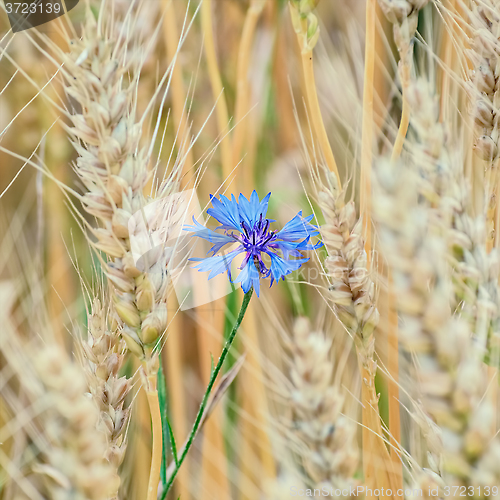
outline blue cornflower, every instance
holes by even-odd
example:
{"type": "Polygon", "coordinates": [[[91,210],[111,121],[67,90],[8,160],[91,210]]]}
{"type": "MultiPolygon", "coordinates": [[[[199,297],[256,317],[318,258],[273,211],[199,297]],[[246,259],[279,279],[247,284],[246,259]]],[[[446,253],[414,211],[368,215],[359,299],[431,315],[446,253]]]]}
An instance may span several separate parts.
{"type": "Polygon", "coordinates": [[[270,230],[270,223],[275,221],[266,218],[270,193],[261,201],[254,189],[249,200],[240,193],[238,203],[233,194],[230,199],[221,194],[219,198],[210,195],[213,208],[208,208],[207,213],[221,224],[217,229],[223,232],[217,232],[206,228],[193,218],[194,226],[185,226],[185,230],[192,231],[193,235],[207,240],[214,244],[211,248],[212,256],[204,259],[190,259],[199,262],[196,267],[201,271],[210,271],[209,280],[226,270],[229,279],[232,283],[230,268],[233,260],[240,253],[245,253],[245,257],[240,267],[241,271],[234,283],[240,283],[245,294],[253,287],[258,297],[259,293],[260,278],[271,278],[270,285],[296,270],[309,259],[304,257],[302,252],[319,248],[323,243],[310,244],[309,239],[319,234],[318,228],[310,223],[312,215],[304,218],[301,211],[279,231],[270,230]],[[217,255],[225,245],[239,243],[237,248],[223,255],[217,255]]]}

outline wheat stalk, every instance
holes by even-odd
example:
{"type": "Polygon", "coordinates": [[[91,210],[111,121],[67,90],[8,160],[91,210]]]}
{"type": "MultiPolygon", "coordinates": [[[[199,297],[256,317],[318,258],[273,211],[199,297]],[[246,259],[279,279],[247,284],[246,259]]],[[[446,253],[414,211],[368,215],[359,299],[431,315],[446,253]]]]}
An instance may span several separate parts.
{"type": "MultiPolygon", "coordinates": [[[[203,31],[205,38],[204,46],[207,62],[207,69],[212,91],[213,98],[216,102],[216,106],[215,110],[219,134],[224,134],[229,123],[229,117],[226,100],[223,95],[223,88],[221,75],[218,64],[213,29],[212,12],[213,4],[212,0],[206,0],[202,2],[201,11],[201,19],[203,31]]],[[[229,183],[233,171],[231,145],[229,139],[222,136],[220,144],[221,154],[222,173],[225,184],[229,183]]]]}
{"type": "Polygon", "coordinates": [[[336,161],[330,144],[322,116],[316,88],[313,61],[313,50],[319,38],[319,22],[317,16],[313,11],[320,0],[290,0],[289,5],[292,22],[297,38],[301,52],[302,71],[303,71],[309,117],[313,127],[317,140],[329,169],[337,176],[337,184],[341,187],[341,182],[336,161]]]}
{"type": "Polygon", "coordinates": [[[425,7],[429,0],[378,0],[380,6],[387,18],[393,24],[393,34],[400,58],[398,65],[398,70],[402,88],[402,114],[398,131],[392,154],[392,159],[396,161],[401,153],[408,128],[410,119],[410,109],[407,97],[407,91],[411,81],[411,74],[413,66],[413,39],[417,29],[419,11],[425,7]]]}

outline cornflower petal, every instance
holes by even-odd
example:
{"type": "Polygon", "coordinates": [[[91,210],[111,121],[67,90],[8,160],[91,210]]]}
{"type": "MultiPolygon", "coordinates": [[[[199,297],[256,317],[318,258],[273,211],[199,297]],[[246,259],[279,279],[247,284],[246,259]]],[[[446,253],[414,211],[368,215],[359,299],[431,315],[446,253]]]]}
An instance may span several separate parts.
{"type": "Polygon", "coordinates": [[[275,253],[267,252],[271,259],[271,272],[272,278],[278,282],[280,278],[284,280],[285,276],[299,269],[303,263],[307,262],[310,258],[306,258],[294,260],[290,260],[284,259],[275,253]]]}
{"type": "Polygon", "coordinates": [[[222,247],[229,243],[234,243],[235,239],[230,236],[220,233],[218,233],[210,229],[205,227],[193,218],[194,226],[186,225],[182,230],[194,232],[190,237],[199,237],[208,241],[215,244],[211,247],[210,251],[212,251],[214,255],[221,250],[222,247]]]}
{"type": "Polygon", "coordinates": [[[285,259],[288,259],[289,256],[297,257],[301,257],[303,256],[301,252],[306,251],[312,251],[317,249],[323,246],[323,242],[319,242],[315,244],[309,244],[310,238],[308,236],[305,240],[301,241],[275,241],[271,247],[280,249],[283,253],[285,259]]]}
{"type": "Polygon", "coordinates": [[[258,297],[260,290],[260,274],[255,265],[253,259],[249,259],[247,263],[243,268],[234,283],[241,283],[242,288],[245,293],[247,293],[252,285],[258,297]]]}
{"type": "Polygon", "coordinates": [[[268,203],[271,193],[270,193],[260,202],[257,192],[254,190],[251,195],[250,201],[242,194],[239,195],[238,202],[240,217],[242,221],[244,221],[248,228],[252,229],[262,216],[262,219],[266,219],[266,216],[268,208],[268,203]]]}
{"type": "Polygon", "coordinates": [[[242,229],[240,221],[240,214],[238,208],[238,204],[233,194],[230,201],[225,195],[220,195],[220,200],[210,194],[210,197],[213,207],[207,210],[207,214],[215,218],[222,225],[219,227],[226,230],[231,229],[242,232],[242,229]]]}
{"type": "Polygon", "coordinates": [[[279,239],[287,241],[292,241],[301,240],[308,237],[318,236],[319,232],[318,228],[310,223],[313,217],[313,215],[306,217],[302,217],[302,211],[301,211],[293,218],[279,231],[276,234],[279,239]]]}
{"type": "Polygon", "coordinates": [[[202,272],[210,271],[208,279],[211,279],[219,274],[227,271],[229,279],[231,280],[231,266],[232,262],[236,256],[244,251],[242,247],[238,247],[237,249],[226,254],[214,256],[202,259],[198,258],[192,258],[188,260],[200,262],[195,267],[202,272]]]}

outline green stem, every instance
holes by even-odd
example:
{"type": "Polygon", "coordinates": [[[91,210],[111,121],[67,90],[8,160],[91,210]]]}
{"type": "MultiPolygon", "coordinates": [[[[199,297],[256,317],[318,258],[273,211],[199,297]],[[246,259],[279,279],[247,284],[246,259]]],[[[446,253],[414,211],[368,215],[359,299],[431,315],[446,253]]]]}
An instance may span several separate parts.
{"type": "Polygon", "coordinates": [[[251,289],[245,294],[238,317],[228,338],[225,344],[217,364],[211,375],[207,388],[188,439],[176,466],[169,478],[162,493],[160,500],[164,500],[175,479],[176,476],[195,438],[199,427],[212,389],[219,373],[228,354],[244,316],[253,293],[253,288],[249,288],[251,289]]]}

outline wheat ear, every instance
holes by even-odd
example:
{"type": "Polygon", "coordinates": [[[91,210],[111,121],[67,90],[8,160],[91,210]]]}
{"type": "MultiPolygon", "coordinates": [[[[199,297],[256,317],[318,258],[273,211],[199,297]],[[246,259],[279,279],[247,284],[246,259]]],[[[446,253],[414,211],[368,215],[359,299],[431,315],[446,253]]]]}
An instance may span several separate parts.
{"type": "MultiPolygon", "coordinates": [[[[72,49],[64,58],[63,72],[66,83],[65,92],[79,104],[80,112],[75,109],[71,115],[73,126],[70,131],[78,156],[75,169],[86,190],[82,199],[85,210],[98,218],[102,227],[90,230],[97,239],[95,247],[108,255],[110,261],[104,265],[110,288],[114,308],[121,321],[120,332],[130,351],[142,361],[145,373],[144,381],[153,423],[153,453],[150,481],[148,488],[148,500],[156,498],[161,466],[162,442],[161,420],[156,383],[156,376],[159,364],[156,348],[167,326],[167,311],[165,301],[168,282],[166,270],[168,258],[162,248],[157,248],[157,255],[145,255],[144,267],[138,268],[131,252],[130,232],[132,216],[138,212],[147,232],[146,238],[151,238],[151,231],[159,230],[168,232],[168,221],[171,214],[168,201],[150,211],[145,211],[149,201],[142,195],[150,175],[148,168],[148,151],[140,146],[142,122],[136,120],[137,77],[142,56],[137,47],[129,46],[124,32],[117,34],[111,29],[109,14],[105,9],[101,9],[98,20],[88,11],[82,39],[72,41],[72,49]],[[156,266],[152,272],[151,263],[156,266]]],[[[175,184],[169,177],[169,183],[164,186],[161,195],[171,193],[175,184]]]]}
{"type": "Polygon", "coordinates": [[[416,134],[416,142],[414,149],[415,160],[420,170],[420,178],[416,186],[428,205],[432,206],[430,222],[446,243],[447,255],[453,287],[452,308],[462,308],[462,314],[471,325],[472,332],[478,317],[478,302],[486,299],[493,304],[489,317],[487,330],[484,336],[477,339],[483,349],[496,349],[496,326],[500,312],[498,308],[498,252],[487,250],[486,212],[471,216],[471,197],[460,167],[463,163],[461,155],[453,152],[459,150],[452,147],[451,136],[447,131],[444,124],[437,122],[438,105],[437,100],[426,82],[419,80],[410,89],[410,99],[415,109],[413,124],[416,134]]]}
{"type": "Polygon", "coordinates": [[[125,377],[120,377],[119,373],[123,364],[126,347],[118,332],[115,325],[111,325],[108,319],[113,316],[109,310],[104,309],[99,299],[95,298],[92,305],[92,309],[88,317],[88,335],[86,340],[81,340],[81,347],[84,360],[84,368],[87,375],[88,385],[93,399],[100,411],[100,425],[107,438],[107,448],[105,457],[116,472],[123,461],[126,445],[125,432],[130,412],[130,410],[124,401],[131,389],[131,381],[125,377]]]}
{"type": "MultiPolygon", "coordinates": [[[[425,82],[419,81],[411,90],[412,109],[419,110],[414,116],[414,126],[417,133],[417,143],[414,156],[414,166],[396,165],[381,160],[378,167],[378,199],[376,210],[382,245],[393,270],[401,329],[400,341],[404,350],[416,357],[415,368],[420,394],[415,417],[422,427],[429,451],[429,464],[434,474],[434,483],[444,485],[494,485],[500,468],[488,461],[499,452],[499,442],[491,437],[491,422],[494,414],[490,401],[483,399],[488,381],[482,362],[485,350],[488,326],[497,306],[492,307],[487,285],[483,290],[479,284],[475,292],[466,297],[467,287],[460,285],[460,275],[466,270],[466,281],[470,284],[471,271],[478,262],[468,233],[475,226],[481,228],[467,214],[463,196],[464,188],[458,181],[459,173],[454,175],[444,127],[437,122],[438,104],[425,82]],[[459,315],[454,312],[462,301],[465,306],[459,315]]],[[[473,283],[484,281],[485,275],[476,267],[473,283]]],[[[498,269],[498,264],[486,274],[498,269]]],[[[480,248],[485,254],[484,241],[480,248]]]]}
{"type": "Polygon", "coordinates": [[[477,130],[477,135],[475,147],[475,151],[483,160],[492,162],[498,158],[499,148],[498,100],[497,95],[499,76],[498,60],[500,47],[500,43],[498,39],[500,35],[500,13],[495,1],[490,0],[483,0],[479,2],[473,1],[473,9],[469,15],[473,30],[473,49],[468,52],[474,66],[474,71],[470,88],[473,101],[473,113],[477,130]]]}
{"type": "Polygon", "coordinates": [[[344,203],[344,193],[339,189],[334,175],[328,174],[328,183],[318,188],[318,200],[326,222],[320,229],[328,256],[325,263],[331,283],[329,297],[333,304],[338,317],[355,342],[362,378],[362,401],[366,406],[363,437],[364,441],[363,449],[377,454],[379,458],[375,461],[368,460],[373,467],[365,467],[365,482],[370,488],[376,483],[380,487],[392,488],[394,480],[391,476],[391,460],[384,442],[378,406],[378,399],[374,383],[377,366],[375,358],[375,340],[373,334],[379,320],[379,314],[375,302],[375,287],[367,267],[367,257],[362,236],[362,220],[357,217],[354,202],[344,203]]]}
{"type": "Polygon", "coordinates": [[[302,457],[304,468],[309,478],[312,487],[321,489],[325,488],[329,491],[337,489],[349,489],[356,484],[353,477],[358,465],[359,453],[356,443],[356,425],[342,414],[345,399],[333,380],[335,368],[331,357],[332,339],[327,338],[324,333],[312,330],[308,320],[301,317],[295,321],[291,340],[292,356],[290,375],[293,388],[291,392],[292,420],[293,426],[290,433],[303,442],[305,451],[302,457]]]}
{"type": "MultiPolygon", "coordinates": [[[[423,0],[394,2],[390,0],[379,0],[379,4],[388,19],[393,25],[393,37],[399,53],[398,71],[402,89],[402,112],[396,138],[392,152],[392,161],[396,161],[401,154],[408,129],[410,120],[410,107],[408,99],[408,88],[410,84],[413,65],[413,39],[417,28],[419,11],[427,4],[429,0],[423,0]]],[[[396,444],[401,439],[400,421],[399,388],[398,384],[399,376],[399,364],[397,314],[395,310],[394,289],[392,278],[389,270],[388,275],[388,343],[389,351],[387,367],[390,375],[388,382],[389,404],[389,425],[392,438],[396,444]]],[[[399,478],[399,485],[402,486],[402,472],[396,447],[391,447],[391,455],[395,463],[394,467],[399,478]]]]}
{"type": "Polygon", "coordinates": [[[495,215],[497,211],[498,181],[498,173],[494,165],[498,162],[500,133],[499,120],[499,88],[500,70],[498,62],[500,55],[500,11],[495,1],[487,0],[479,2],[472,2],[469,13],[472,34],[472,47],[468,52],[473,68],[468,85],[468,89],[472,105],[472,112],[475,128],[474,132],[475,138],[474,151],[479,158],[485,161],[486,179],[486,202],[488,206],[488,249],[492,247],[494,240],[499,241],[494,232],[499,230],[495,225],[495,215]]]}
{"type": "Polygon", "coordinates": [[[42,386],[42,392],[39,396],[48,409],[40,416],[43,424],[43,436],[47,446],[42,451],[37,464],[33,465],[33,470],[44,478],[45,486],[50,498],[73,498],[77,500],[107,500],[112,497],[118,489],[120,481],[115,468],[103,459],[107,446],[105,433],[98,430],[99,413],[96,406],[85,395],[87,388],[84,372],[75,364],[70,362],[57,346],[47,346],[33,356],[34,367],[42,386]]]}
{"type": "Polygon", "coordinates": [[[490,443],[491,406],[487,400],[481,402],[487,383],[481,361],[470,339],[470,325],[462,318],[452,316],[450,307],[454,296],[446,270],[447,252],[445,239],[431,229],[433,225],[426,208],[417,206],[414,197],[408,196],[408,190],[417,180],[403,165],[397,165],[398,171],[387,162],[378,165],[379,192],[381,201],[377,202],[376,212],[382,244],[393,270],[400,323],[400,340],[403,350],[416,358],[415,368],[421,404],[417,404],[415,418],[421,426],[429,450],[429,465],[435,476],[435,485],[477,484],[488,485],[495,476],[488,478],[483,469],[485,463],[480,460],[483,454],[497,453],[498,442],[490,443]]]}

